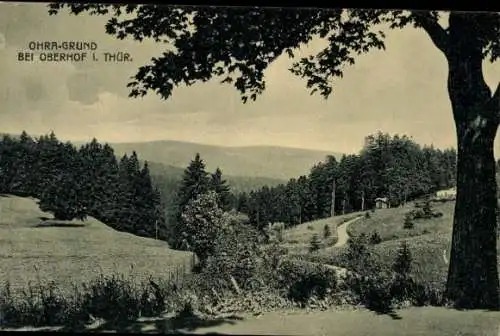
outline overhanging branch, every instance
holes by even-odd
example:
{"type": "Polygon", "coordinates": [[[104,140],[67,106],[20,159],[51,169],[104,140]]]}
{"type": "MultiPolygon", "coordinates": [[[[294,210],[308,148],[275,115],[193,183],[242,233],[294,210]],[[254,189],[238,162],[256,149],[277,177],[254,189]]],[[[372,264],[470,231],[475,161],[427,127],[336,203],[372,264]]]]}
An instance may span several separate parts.
{"type": "Polygon", "coordinates": [[[433,42],[442,52],[446,54],[448,49],[448,35],[445,29],[442,28],[437,21],[437,19],[433,17],[427,12],[422,12],[413,12],[414,21],[417,26],[423,28],[428,34],[433,42]]]}

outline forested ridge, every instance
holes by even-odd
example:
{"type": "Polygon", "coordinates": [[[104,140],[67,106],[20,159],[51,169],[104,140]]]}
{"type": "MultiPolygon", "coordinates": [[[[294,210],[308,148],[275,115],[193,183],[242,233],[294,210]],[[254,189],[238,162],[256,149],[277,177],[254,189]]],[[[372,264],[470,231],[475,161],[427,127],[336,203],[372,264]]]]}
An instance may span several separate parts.
{"type": "Polygon", "coordinates": [[[451,148],[443,150],[428,146],[421,146],[406,135],[393,135],[379,132],[366,137],[364,146],[358,154],[343,155],[340,161],[331,156],[313,166],[308,174],[291,179],[287,183],[272,187],[266,187],[247,193],[240,193],[237,198],[236,209],[249,215],[251,223],[261,228],[270,222],[283,222],[289,226],[331,216],[332,206],[332,193],[335,183],[335,215],[373,208],[375,199],[379,197],[388,199],[390,206],[397,206],[407,201],[430,194],[438,190],[455,186],[456,180],[456,151],[451,148]]]}
{"type": "Polygon", "coordinates": [[[166,224],[159,191],[152,184],[148,163],[140,165],[137,153],[134,152],[117,159],[112,148],[107,144],[100,144],[96,139],[78,148],[68,142],[61,142],[52,131],[49,135],[33,138],[23,131],[19,137],[4,135],[0,143],[0,193],[34,197],[39,199],[40,209],[54,214],[55,219],[68,220],[76,218],[83,219],[88,216],[92,216],[113,228],[141,236],[165,238],[166,232],[166,224]]]}
{"type": "Polygon", "coordinates": [[[89,214],[116,229],[143,236],[169,240],[167,236],[175,234],[175,226],[182,207],[199,194],[211,190],[222,196],[221,207],[226,211],[233,209],[248,216],[250,224],[260,229],[265,228],[269,223],[282,222],[289,226],[331,216],[332,208],[332,192],[335,184],[335,215],[373,208],[376,197],[387,197],[391,206],[397,206],[405,202],[455,185],[456,153],[454,149],[437,149],[431,146],[421,146],[407,136],[391,135],[380,132],[366,137],[364,146],[358,154],[345,155],[338,161],[331,155],[313,166],[309,173],[275,186],[266,186],[247,192],[232,188],[222,176],[222,168],[212,173],[206,172],[203,158],[198,154],[186,169],[183,176],[172,176],[162,173],[160,167],[153,176],[147,162],[141,163],[136,152],[117,158],[112,148],[107,144],[101,144],[95,139],[79,148],[69,143],[58,140],[54,133],[33,139],[24,131],[20,137],[4,136],[0,143],[0,192],[37,197],[42,209],[53,212],[57,219],[83,218],[89,214]]]}

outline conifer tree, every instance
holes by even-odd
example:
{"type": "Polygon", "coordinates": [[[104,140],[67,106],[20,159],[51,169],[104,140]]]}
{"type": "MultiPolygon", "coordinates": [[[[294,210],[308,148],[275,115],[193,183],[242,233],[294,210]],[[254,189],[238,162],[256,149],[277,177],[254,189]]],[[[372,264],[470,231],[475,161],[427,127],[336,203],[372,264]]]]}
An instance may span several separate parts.
{"type": "Polygon", "coordinates": [[[208,192],[210,188],[210,179],[208,174],[205,169],[205,164],[198,152],[195,157],[184,171],[183,177],[177,194],[175,214],[173,216],[170,231],[170,236],[169,243],[175,248],[183,248],[180,233],[181,218],[186,206],[200,195],[208,192]]]}
{"type": "Polygon", "coordinates": [[[86,207],[82,201],[83,195],[83,188],[80,176],[82,166],[78,151],[70,143],[58,144],[57,148],[59,152],[57,153],[58,161],[58,169],[53,170],[50,180],[43,190],[40,195],[40,207],[42,211],[52,212],[55,219],[64,220],[80,219],[81,220],[85,219],[88,213],[86,207]]]}
{"type": "Polygon", "coordinates": [[[227,211],[231,210],[232,202],[231,197],[232,199],[230,188],[227,184],[226,180],[222,179],[222,171],[218,167],[215,172],[211,174],[210,187],[217,195],[217,198],[219,206],[223,211],[227,211]]]}
{"type": "Polygon", "coordinates": [[[178,205],[180,211],[192,200],[196,198],[199,195],[205,193],[209,190],[210,185],[210,181],[209,176],[205,169],[206,169],[205,163],[201,158],[198,152],[195,157],[184,171],[183,177],[178,193],[177,201],[178,205]]]}

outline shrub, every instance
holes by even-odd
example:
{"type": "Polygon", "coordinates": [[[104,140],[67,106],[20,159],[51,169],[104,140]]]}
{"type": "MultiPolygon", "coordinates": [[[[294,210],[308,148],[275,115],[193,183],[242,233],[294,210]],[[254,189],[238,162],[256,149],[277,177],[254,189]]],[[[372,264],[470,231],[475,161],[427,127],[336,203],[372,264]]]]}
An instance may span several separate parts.
{"type": "Polygon", "coordinates": [[[355,272],[360,271],[365,266],[369,266],[369,260],[366,259],[370,256],[368,249],[368,237],[363,233],[358,236],[353,236],[349,238],[348,243],[346,254],[344,258],[346,260],[347,264],[346,263],[347,268],[355,272]]]}
{"type": "Polygon", "coordinates": [[[411,291],[413,283],[412,279],[410,278],[410,274],[412,266],[413,258],[411,252],[408,247],[407,243],[403,241],[400,246],[398,250],[397,255],[392,266],[392,270],[393,270],[395,274],[392,287],[392,293],[394,298],[401,301],[410,299],[412,295],[411,291]]]}
{"type": "Polygon", "coordinates": [[[377,231],[374,231],[370,237],[370,244],[374,245],[378,244],[382,242],[382,239],[380,235],[377,231]]]}
{"type": "Polygon", "coordinates": [[[250,226],[242,224],[233,224],[221,230],[215,238],[213,251],[207,260],[206,266],[202,271],[208,283],[218,288],[227,288],[232,287],[231,278],[232,276],[239,286],[245,287],[246,282],[255,275],[259,266],[259,257],[258,232],[250,226]]]}
{"type": "Polygon", "coordinates": [[[330,226],[327,224],[325,224],[323,231],[323,235],[324,239],[326,239],[330,237],[332,233],[331,232],[330,226]]]}
{"type": "Polygon", "coordinates": [[[404,223],[403,226],[404,229],[412,229],[414,228],[414,224],[412,220],[412,216],[408,214],[405,217],[404,223]]]}
{"type": "Polygon", "coordinates": [[[293,260],[284,260],[281,264],[277,271],[280,280],[278,284],[280,289],[285,291],[287,298],[300,304],[304,304],[313,296],[320,298],[324,298],[329,292],[334,291],[337,287],[337,275],[335,271],[318,264],[305,261],[293,260]]]}
{"type": "Polygon", "coordinates": [[[21,295],[13,295],[8,284],[6,285],[0,296],[0,325],[14,327],[30,325],[35,326],[47,326],[64,325],[73,327],[87,323],[91,317],[100,318],[112,323],[134,320],[141,316],[157,316],[165,310],[166,304],[166,290],[152,280],[138,284],[116,275],[106,277],[101,275],[96,279],[79,287],[75,286],[73,294],[56,290],[55,284],[41,285],[36,288],[30,285],[21,295]]]}
{"type": "Polygon", "coordinates": [[[428,218],[432,217],[433,211],[432,212],[432,207],[430,201],[426,200],[428,201],[425,201],[422,207],[422,210],[424,214],[424,218],[428,218]]]}
{"type": "Polygon", "coordinates": [[[215,192],[211,191],[205,194],[201,194],[196,198],[190,201],[184,210],[181,215],[181,220],[179,224],[179,230],[182,237],[181,239],[183,247],[188,250],[193,251],[197,256],[203,268],[209,256],[213,254],[215,238],[222,228],[227,225],[227,222],[230,217],[225,215],[218,205],[217,200],[217,196],[215,192]]]}
{"type": "Polygon", "coordinates": [[[380,269],[369,274],[357,274],[353,272],[348,272],[346,281],[351,291],[355,294],[357,301],[363,305],[368,309],[383,313],[391,311],[393,306],[392,291],[392,274],[381,267],[380,269]]]}
{"type": "Polygon", "coordinates": [[[318,251],[321,247],[321,241],[318,235],[319,234],[313,234],[313,235],[310,242],[309,251],[312,252],[318,251]]]}
{"type": "Polygon", "coordinates": [[[346,255],[346,259],[348,271],[345,284],[354,296],[355,300],[362,304],[368,308],[380,312],[384,312],[389,311],[392,307],[392,273],[383,266],[372,254],[368,246],[369,240],[365,233],[359,236],[353,237],[349,240],[346,255]]]}
{"type": "Polygon", "coordinates": [[[364,217],[367,219],[369,219],[371,216],[369,212],[367,212],[369,211],[365,212],[364,217]]]}
{"type": "Polygon", "coordinates": [[[279,223],[274,223],[271,228],[271,235],[275,240],[279,242],[283,242],[284,240],[284,236],[285,224],[281,222],[277,222],[279,223]]]}

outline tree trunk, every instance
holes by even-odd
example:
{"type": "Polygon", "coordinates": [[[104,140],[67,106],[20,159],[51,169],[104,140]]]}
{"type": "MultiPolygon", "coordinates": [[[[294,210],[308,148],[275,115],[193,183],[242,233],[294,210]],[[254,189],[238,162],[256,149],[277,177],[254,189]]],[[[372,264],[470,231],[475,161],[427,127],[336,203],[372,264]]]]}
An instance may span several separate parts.
{"type": "Polygon", "coordinates": [[[445,297],[458,308],[473,309],[498,309],[500,304],[499,295],[499,283],[496,234],[497,228],[496,214],[497,210],[497,188],[495,178],[494,141],[498,126],[498,117],[500,113],[500,105],[498,101],[498,91],[492,96],[491,92],[484,80],[482,72],[482,45],[478,38],[479,34],[470,18],[462,14],[450,14],[449,48],[446,53],[449,67],[448,80],[448,87],[456,128],[458,146],[457,157],[457,191],[453,227],[451,254],[445,297]]]}
{"type": "Polygon", "coordinates": [[[335,207],[336,197],[335,199],[336,191],[336,185],[335,178],[332,183],[333,184],[332,186],[331,203],[332,201],[331,210],[331,217],[334,217],[335,215],[335,207]]]}
{"type": "Polygon", "coordinates": [[[364,211],[365,205],[365,194],[363,190],[362,192],[362,198],[361,202],[362,200],[361,205],[361,211],[364,211]]]}

